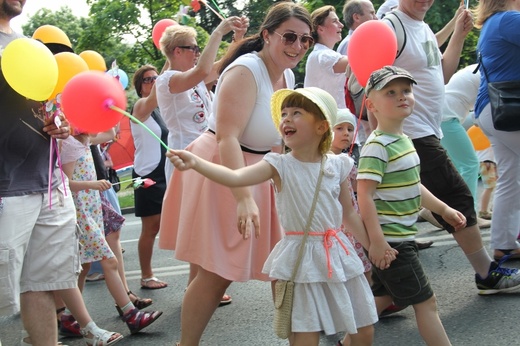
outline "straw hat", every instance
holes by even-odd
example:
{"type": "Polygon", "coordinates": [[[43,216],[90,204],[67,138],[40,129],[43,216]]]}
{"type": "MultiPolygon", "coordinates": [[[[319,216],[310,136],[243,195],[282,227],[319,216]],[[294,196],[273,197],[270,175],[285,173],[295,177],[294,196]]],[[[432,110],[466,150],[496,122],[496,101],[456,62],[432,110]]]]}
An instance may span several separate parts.
{"type": "Polygon", "coordinates": [[[307,88],[301,88],[293,90],[291,89],[280,89],[273,94],[271,98],[271,113],[274,124],[278,128],[281,121],[281,116],[282,104],[286,97],[295,93],[302,95],[318,106],[323,113],[331,128],[336,121],[337,107],[335,99],[327,92],[322,89],[315,87],[309,87],[307,88]]]}

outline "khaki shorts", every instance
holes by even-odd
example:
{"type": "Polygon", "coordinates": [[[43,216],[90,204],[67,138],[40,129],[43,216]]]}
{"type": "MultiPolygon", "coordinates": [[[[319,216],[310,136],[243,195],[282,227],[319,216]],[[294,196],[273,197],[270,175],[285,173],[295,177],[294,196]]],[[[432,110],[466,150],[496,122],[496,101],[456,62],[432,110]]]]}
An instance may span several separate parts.
{"type": "Polygon", "coordinates": [[[485,189],[495,188],[497,179],[496,163],[491,161],[483,161],[485,162],[480,162],[480,173],[482,182],[485,189]]]}
{"type": "Polygon", "coordinates": [[[76,213],[70,190],[68,188],[65,196],[62,185],[57,189],[52,190],[52,206],[50,210],[48,194],[44,193],[2,198],[4,205],[0,218],[0,315],[9,315],[19,312],[19,299],[20,293],[32,291],[48,291],[68,289],[77,287],[77,276],[80,270],[78,234],[76,230],[76,213]]]}

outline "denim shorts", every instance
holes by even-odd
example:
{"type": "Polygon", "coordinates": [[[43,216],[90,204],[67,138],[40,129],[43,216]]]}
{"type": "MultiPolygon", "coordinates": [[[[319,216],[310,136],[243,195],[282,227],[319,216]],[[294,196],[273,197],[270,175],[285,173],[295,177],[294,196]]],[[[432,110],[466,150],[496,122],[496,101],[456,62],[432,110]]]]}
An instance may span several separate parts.
{"type": "Polygon", "coordinates": [[[399,251],[399,253],[388,269],[382,270],[373,265],[372,272],[372,278],[373,282],[372,289],[374,296],[391,296],[394,303],[399,306],[405,306],[418,304],[430,299],[433,295],[433,291],[428,279],[418,258],[418,249],[416,243],[411,241],[396,243],[388,243],[391,247],[399,251]]]}

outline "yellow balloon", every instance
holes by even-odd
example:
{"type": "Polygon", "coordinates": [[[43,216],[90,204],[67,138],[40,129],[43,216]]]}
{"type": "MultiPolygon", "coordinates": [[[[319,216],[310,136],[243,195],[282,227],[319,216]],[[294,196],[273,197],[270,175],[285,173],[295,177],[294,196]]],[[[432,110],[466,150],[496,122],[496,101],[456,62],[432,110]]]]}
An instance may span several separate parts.
{"type": "Polygon", "coordinates": [[[96,70],[104,72],[107,70],[105,61],[103,57],[98,52],[91,50],[82,51],[79,55],[87,64],[90,70],[96,70]]]}
{"type": "Polygon", "coordinates": [[[467,131],[467,133],[474,147],[474,149],[478,151],[483,150],[488,148],[492,145],[491,144],[489,140],[480,127],[473,125],[467,131]]]}
{"type": "Polygon", "coordinates": [[[50,96],[49,99],[55,98],[57,94],[62,92],[66,84],[71,78],[80,73],[89,70],[87,63],[78,55],[73,53],[67,52],[57,53],[55,57],[58,67],[58,80],[53,92],[50,96]]]}
{"type": "Polygon", "coordinates": [[[6,80],[13,89],[21,95],[33,100],[40,101],[47,100],[55,88],[58,78],[58,67],[55,59],[51,51],[42,43],[36,40],[29,38],[18,38],[9,43],[5,48],[2,54],[1,67],[3,73],[6,80]]]}

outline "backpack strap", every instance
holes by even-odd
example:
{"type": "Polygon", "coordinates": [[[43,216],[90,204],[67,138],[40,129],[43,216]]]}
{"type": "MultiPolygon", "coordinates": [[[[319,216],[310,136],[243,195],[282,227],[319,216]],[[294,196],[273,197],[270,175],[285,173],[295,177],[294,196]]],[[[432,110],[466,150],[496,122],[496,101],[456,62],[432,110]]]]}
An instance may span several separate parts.
{"type": "Polygon", "coordinates": [[[396,35],[397,41],[397,47],[396,60],[401,55],[403,50],[405,47],[407,41],[406,32],[403,24],[401,20],[395,11],[390,11],[392,12],[387,13],[382,20],[386,20],[391,24],[396,35]]]}

